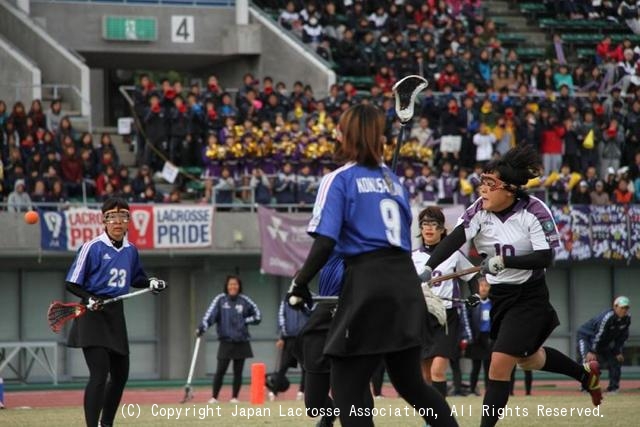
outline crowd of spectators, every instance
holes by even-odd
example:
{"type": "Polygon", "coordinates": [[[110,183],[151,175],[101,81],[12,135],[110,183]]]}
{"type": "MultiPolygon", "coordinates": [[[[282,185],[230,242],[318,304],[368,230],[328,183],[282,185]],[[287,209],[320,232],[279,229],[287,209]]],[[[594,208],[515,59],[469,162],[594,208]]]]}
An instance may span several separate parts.
{"type": "Polygon", "coordinates": [[[170,195],[157,194],[153,180],[167,159],[177,166],[202,168],[203,200],[227,204],[239,199],[245,202],[312,205],[321,175],[333,169],[336,148],[334,133],[339,114],[355,103],[366,102],[379,106],[387,114],[387,147],[384,160],[389,161],[401,126],[395,113],[391,89],[398,76],[419,72],[432,83],[419,100],[406,143],[402,147],[398,172],[415,202],[470,203],[474,197],[479,168],[517,144],[532,144],[542,153],[545,173],[537,185],[548,193],[551,203],[590,202],[594,193],[597,204],[605,200],[598,191],[606,193],[610,202],[640,202],[640,154],[640,50],[627,40],[615,46],[607,35],[597,47],[598,61],[592,66],[571,66],[555,49],[546,61],[526,65],[520,61],[515,50],[504,51],[498,39],[495,24],[484,17],[478,1],[404,3],[355,1],[338,4],[331,2],[277,5],[304,22],[317,18],[324,31],[317,48],[346,53],[333,58],[345,74],[364,69],[375,81],[367,90],[358,90],[350,80],[332,86],[326,96],[316,97],[312,87],[296,81],[291,88],[266,76],[259,80],[250,72],[244,75],[236,91],[225,90],[215,75],[210,75],[204,87],[163,79],[156,84],[147,74],[140,75],[133,97],[140,127],[135,136],[138,172],[134,178],[120,162],[109,135],[78,134],[61,111],[61,102],[53,101],[46,113],[37,99],[28,111],[18,102],[10,109],[0,100],[0,145],[2,149],[2,192],[12,203],[28,194],[33,202],[56,202],[80,196],[84,190],[97,199],[119,192],[131,202],[163,201],[180,202],[183,180],[170,195]],[[353,25],[327,25],[344,19],[327,19],[332,13],[353,21],[353,25]]]}

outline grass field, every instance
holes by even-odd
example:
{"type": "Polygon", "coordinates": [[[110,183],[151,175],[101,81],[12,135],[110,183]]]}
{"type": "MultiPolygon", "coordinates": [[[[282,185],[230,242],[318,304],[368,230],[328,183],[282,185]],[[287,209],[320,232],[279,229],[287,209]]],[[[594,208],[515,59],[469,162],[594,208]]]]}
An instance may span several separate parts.
{"type": "MultiPolygon", "coordinates": [[[[190,404],[125,406],[125,416],[130,409],[131,416],[124,417],[121,411],[116,419],[116,425],[155,426],[173,426],[214,425],[218,427],[257,426],[315,426],[315,420],[302,416],[281,416],[280,411],[285,414],[296,409],[304,411],[302,402],[293,401],[267,402],[264,406],[252,406],[242,402],[237,407],[245,410],[270,410],[270,415],[258,414],[250,418],[239,414],[235,416],[236,406],[228,403],[217,405],[190,404]],[[170,420],[165,411],[183,411],[179,419],[175,416],[170,420]],[[200,420],[199,411],[206,411],[208,415],[200,420]],[[191,411],[185,416],[186,408],[191,411]]],[[[592,407],[588,396],[517,396],[510,399],[509,403],[512,413],[499,422],[498,426],[536,427],[540,426],[587,426],[628,427],[640,425],[640,400],[638,394],[621,394],[606,397],[601,407],[599,416],[585,416],[576,414],[563,416],[558,412],[564,409],[576,408],[583,411],[592,407]],[[548,416],[541,415],[538,410],[538,404],[553,412],[548,416]],[[555,408],[557,415],[552,415],[555,408]]],[[[83,426],[84,422],[81,407],[68,408],[7,409],[0,412],[0,426],[83,426]]],[[[400,399],[390,399],[375,400],[376,408],[391,410],[400,409],[403,415],[379,416],[374,419],[376,426],[425,426],[419,418],[412,415],[404,416],[405,402],[400,399]]],[[[478,426],[481,414],[481,397],[453,397],[448,399],[450,405],[457,410],[459,426],[478,426]]],[[[410,414],[413,408],[408,408],[410,414]]]]}

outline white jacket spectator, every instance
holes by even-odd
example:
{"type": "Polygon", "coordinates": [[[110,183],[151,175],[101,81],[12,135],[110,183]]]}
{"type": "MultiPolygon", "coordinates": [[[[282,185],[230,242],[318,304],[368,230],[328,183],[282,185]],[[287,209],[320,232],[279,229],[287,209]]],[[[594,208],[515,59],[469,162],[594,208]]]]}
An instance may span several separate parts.
{"type": "Polygon", "coordinates": [[[422,117],[417,124],[411,129],[410,138],[417,138],[420,146],[430,146],[434,144],[433,138],[434,134],[433,130],[429,128],[429,123],[428,118],[422,117]]]}
{"type": "Polygon", "coordinates": [[[32,203],[31,199],[29,195],[25,190],[25,180],[19,179],[15,181],[14,187],[14,191],[11,192],[8,197],[8,212],[26,212],[32,208],[32,203]]]}
{"type": "Polygon", "coordinates": [[[473,137],[473,142],[476,147],[476,162],[485,162],[491,160],[493,154],[496,138],[494,134],[488,132],[488,128],[484,125],[481,125],[480,132],[475,134],[473,137]]]}

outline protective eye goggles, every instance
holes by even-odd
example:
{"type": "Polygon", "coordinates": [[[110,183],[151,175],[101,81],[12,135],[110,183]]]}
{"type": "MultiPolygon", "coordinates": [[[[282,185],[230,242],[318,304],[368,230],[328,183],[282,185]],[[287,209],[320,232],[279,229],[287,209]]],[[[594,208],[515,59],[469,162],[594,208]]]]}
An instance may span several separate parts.
{"type": "Polygon", "coordinates": [[[119,210],[121,211],[117,211],[107,212],[103,214],[103,221],[108,224],[114,224],[119,222],[124,223],[128,223],[130,220],[130,215],[129,211],[125,211],[119,210]]]}
{"type": "Polygon", "coordinates": [[[428,228],[426,227],[433,228],[441,228],[442,226],[443,225],[439,222],[434,220],[425,219],[427,220],[423,220],[419,222],[421,223],[419,224],[421,228],[428,228]]]}
{"type": "Polygon", "coordinates": [[[480,185],[488,187],[490,191],[494,191],[498,190],[503,189],[510,191],[514,191],[517,189],[516,186],[507,183],[499,179],[496,175],[486,173],[481,175],[480,185]]]}

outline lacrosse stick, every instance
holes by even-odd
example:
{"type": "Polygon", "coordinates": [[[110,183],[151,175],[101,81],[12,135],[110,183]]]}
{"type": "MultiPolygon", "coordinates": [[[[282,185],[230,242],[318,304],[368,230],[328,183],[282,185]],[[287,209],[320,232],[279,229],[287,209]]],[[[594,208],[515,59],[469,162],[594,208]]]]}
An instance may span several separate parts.
{"type": "Polygon", "coordinates": [[[416,99],[419,93],[428,87],[428,81],[422,77],[417,75],[409,75],[398,81],[392,88],[395,98],[395,106],[396,114],[400,120],[401,126],[392,160],[391,169],[395,174],[401,146],[403,145],[405,126],[412,118],[414,114],[414,107],[416,99]]]}
{"type": "Polygon", "coordinates": [[[201,340],[201,337],[197,337],[196,340],[190,367],[187,380],[185,387],[185,394],[183,398],[179,403],[185,403],[190,400],[194,397],[191,385],[192,379],[194,372],[198,353],[201,340]]]}
{"type": "MultiPolygon", "coordinates": [[[[61,330],[65,323],[72,319],[77,318],[83,315],[87,312],[87,304],[77,303],[63,303],[59,301],[53,301],[49,306],[47,315],[49,324],[49,326],[53,332],[57,333],[61,330]]],[[[101,305],[105,305],[140,295],[152,291],[152,288],[146,288],[137,291],[112,298],[103,301],[101,305]]]]}
{"type": "MultiPolygon", "coordinates": [[[[427,282],[429,286],[440,282],[478,272],[481,270],[481,266],[475,266],[469,268],[454,272],[449,274],[439,276],[433,278],[427,282]]],[[[313,302],[320,303],[334,303],[338,301],[339,297],[337,296],[313,296],[313,302]]],[[[458,302],[466,302],[466,299],[462,299],[458,302]]]]}
{"type": "Polygon", "coordinates": [[[474,294],[465,299],[466,298],[452,298],[440,296],[436,296],[442,300],[450,301],[452,302],[463,303],[470,307],[474,307],[478,305],[480,302],[480,297],[476,294],[474,294]]]}

